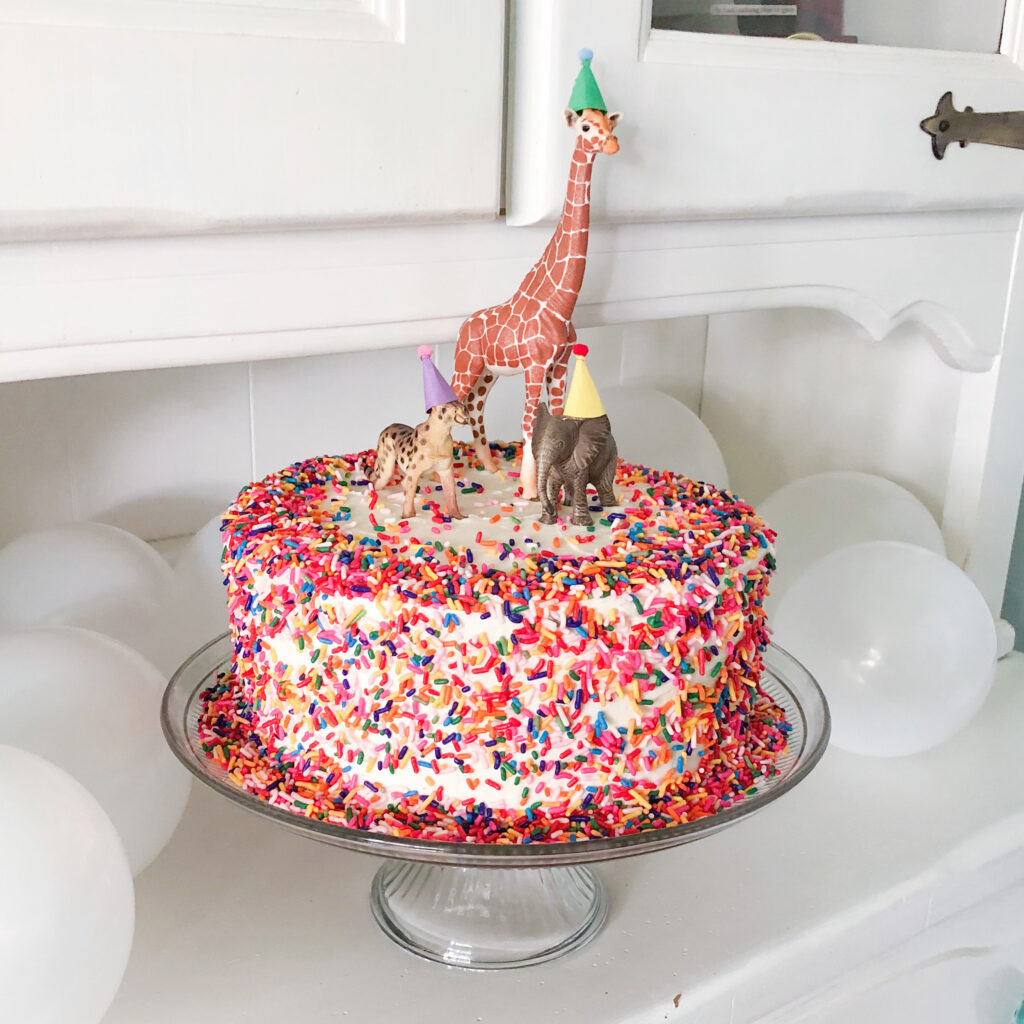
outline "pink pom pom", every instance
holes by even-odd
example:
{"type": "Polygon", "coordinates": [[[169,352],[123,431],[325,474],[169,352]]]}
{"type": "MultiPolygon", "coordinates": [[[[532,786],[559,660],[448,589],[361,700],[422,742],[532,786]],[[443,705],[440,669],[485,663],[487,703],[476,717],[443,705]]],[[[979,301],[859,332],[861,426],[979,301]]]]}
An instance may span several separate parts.
{"type": "Polygon", "coordinates": [[[421,359],[431,357],[432,355],[432,348],[428,345],[420,345],[417,350],[418,355],[421,359]]]}
{"type": "Polygon", "coordinates": [[[581,343],[573,345],[573,354],[579,356],[584,357],[588,354],[589,350],[588,346],[581,343]]]}

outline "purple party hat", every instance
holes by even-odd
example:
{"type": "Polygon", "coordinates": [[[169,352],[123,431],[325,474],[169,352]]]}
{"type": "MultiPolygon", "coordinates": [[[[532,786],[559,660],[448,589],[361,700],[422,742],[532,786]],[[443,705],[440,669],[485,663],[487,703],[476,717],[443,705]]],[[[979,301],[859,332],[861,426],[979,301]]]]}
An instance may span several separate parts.
{"type": "Polygon", "coordinates": [[[457,401],[457,397],[449,384],[442,376],[432,361],[432,350],[430,346],[424,345],[418,348],[418,354],[421,358],[423,369],[423,381],[425,406],[428,413],[434,406],[457,401]]]}

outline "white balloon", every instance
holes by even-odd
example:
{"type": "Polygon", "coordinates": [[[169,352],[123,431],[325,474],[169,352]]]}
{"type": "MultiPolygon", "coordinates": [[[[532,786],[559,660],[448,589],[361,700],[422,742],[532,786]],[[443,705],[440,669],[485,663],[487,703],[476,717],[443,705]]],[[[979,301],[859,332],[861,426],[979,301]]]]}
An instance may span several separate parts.
{"type": "Polygon", "coordinates": [[[105,524],[77,523],[22,535],[0,550],[0,630],[43,625],[79,626],[101,632],[134,647],[166,668],[168,628],[164,606],[173,578],[172,570],[156,551],[135,535],[105,524]]]}
{"type": "Polygon", "coordinates": [[[809,567],[783,596],[773,622],[774,640],[803,663],[822,686],[832,714],[832,742],[841,749],[873,756],[899,756],[926,750],[950,738],[968,723],[984,702],[992,684],[996,657],[996,634],[992,614],[979,591],[967,575],[941,555],[904,542],[882,541],[854,545],[829,554],[809,567]]]}
{"type": "Polygon", "coordinates": [[[944,556],[946,552],[940,529],[928,509],[912,494],[894,482],[872,474],[842,471],[822,473],[800,479],[784,486],[758,504],[757,511],[760,517],[779,534],[776,543],[777,569],[771,580],[770,593],[764,605],[770,617],[774,615],[783,596],[808,566],[830,552],[861,542],[889,540],[912,543],[944,556]]]}
{"type": "Polygon", "coordinates": [[[142,655],[168,678],[183,660],[179,655],[181,650],[182,612],[169,600],[173,590],[173,576],[160,598],[156,600],[141,596],[133,600],[126,598],[102,600],[49,616],[45,625],[77,627],[105,635],[133,649],[142,655]]]}
{"type": "Polygon", "coordinates": [[[175,759],[162,736],[158,714],[166,677],[135,651],[106,636],[84,630],[62,627],[48,627],[0,633],[0,741],[42,755],[76,778],[99,801],[119,832],[134,875],[147,866],[164,847],[181,819],[189,795],[191,776],[175,759]]]}
{"type": "Polygon", "coordinates": [[[620,458],[660,470],[668,470],[711,484],[720,489],[729,489],[728,473],[721,451],[707,427],[686,405],[669,395],[652,388],[616,386],[601,388],[601,398],[610,422],[620,458]]]}
{"type": "Polygon", "coordinates": [[[98,1024],[113,999],[128,961],[134,927],[134,891],[128,863],[116,831],[98,803],[79,783],[52,763],[25,751],[0,745],[0,1016],[0,1020],[21,1024],[98,1024]]]}

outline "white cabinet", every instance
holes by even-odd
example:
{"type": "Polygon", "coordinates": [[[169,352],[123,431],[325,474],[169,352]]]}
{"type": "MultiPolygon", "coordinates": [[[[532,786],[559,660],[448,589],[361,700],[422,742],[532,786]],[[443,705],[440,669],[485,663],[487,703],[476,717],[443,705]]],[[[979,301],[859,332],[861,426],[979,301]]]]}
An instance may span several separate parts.
{"type": "MultiPolygon", "coordinates": [[[[609,104],[623,111],[620,153],[595,167],[589,264],[574,322],[616,339],[591,357],[606,379],[685,389],[747,484],[836,467],[857,447],[883,449],[867,467],[916,488],[940,518],[951,557],[968,571],[998,615],[1024,465],[1024,268],[1020,255],[1024,152],[975,145],[936,161],[918,124],[945,90],[980,110],[1024,109],[1024,82],[1018,69],[1021,0],[1012,0],[1000,56],[653,32],[644,0],[514,0],[480,0],[0,0],[0,122],[6,157],[0,166],[0,510],[4,525],[29,528],[78,514],[138,528],[144,506],[149,537],[198,527],[242,480],[398,416],[417,381],[399,377],[407,353],[372,351],[451,341],[469,311],[509,296],[546,243],[564,195],[572,139],[560,117],[585,45],[596,50],[594,68],[609,104]],[[806,435],[840,432],[807,452],[806,435]],[[503,151],[507,220],[499,217],[503,151]],[[162,375],[105,374],[181,366],[162,375]]],[[[211,909],[240,902],[209,864],[253,860],[234,881],[240,892],[287,860],[308,877],[337,875],[336,851],[258,832],[201,795],[174,848],[140,880],[138,949],[110,1022],[199,1020],[228,983],[255,1002],[325,1017],[347,1004],[378,1020],[382,977],[405,1014],[447,1015],[459,1000],[505,1018],[563,1007],[565,1019],[685,1019],[754,1021],[770,1009],[779,964],[792,969],[793,994],[879,946],[920,932],[966,893],[962,838],[1002,830],[1021,790],[1013,733],[1023,709],[1018,664],[999,704],[955,748],[905,765],[894,787],[890,767],[826,763],[793,802],[680,857],[614,872],[617,918],[588,953],[556,967],[524,1005],[511,979],[453,976],[403,958],[372,930],[360,887],[370,868],[351,857],[353,908],[326,900],[296,916],[283,889],[275,918],[296,933],[275,961],[278,977],[334,978],[340,963],[370,984],[261,987],[267,966],[251,943],[230,958],[204,925],[211,909]],[[748,864],[751,849],[783,882],[752,868],[727,881],[736,908],[678,879],[717,877],[724,864],[748,864]],[[189,913],[182,914],[182,878],[214,879],[189,913]]],[[[1005,877],[991,873],[992,839],[967,863],[986,884],[1020,883],[1021,820],[1012,819],[1005,877]]]]}
{"type": "MultiPolygon", "coordinates": [[[[595,172],[595,212],[616,221],[770,217],[1015,207],[1024,202],[1024,157],[1012,150],[977,145],[937,162],[919,122],[934,113],[939,96],[951,89],[958,109],[967,104],[981,111],[1024,110],[1024,75],[1015,62],[1019,33],[1016,0],[1011,0],[1000,53],[968,53],[840,43],[740,37],[651,29],[651,0],[521,0],[515,6],[512,160],[508,205],[510,222],[524,225],[556,216],[564,193],[564,126],[556,114],[567,100],[576,65],[576,50],[584,45],[595,52],[593,67],[608,105],[624,114],[617,133],[623,149],[595,172]]],[[[981,18],[996,48],[998,23],[988,2],[981,18]]],[[[917,5],[916,19],[942,18],[942,11],[917,5]]],[[[891,6],[874,5],[876,22],[892,18],[891,6]]],[[[851,12],[864,11],[864,0],[846,0],[851,12]]],[[[910,35],[896,21],[894,38],[910,35]]],[[[934,44],[932,32],[919,37],[934,44]]]]}
{"type": "Polygon", "coordinates": [[[0,164],[0,241],[169,234],[359,223],[494,218],[499,208],[503,81],[503,4],[469,0],[238,0],[0,0],[0,132],[7,157],[0,164]]]}
{"type": "MultiPolygon", "coordinates": [[[[1003,590],[1024,459],[1017,439],[1024,428],[1024,308],[1019,253],[1024,187],[1024,152],[976,144],[936,160],[918,123],[948,88],[979,109],[1024,109],[1024,79],[1015,62],[1022,33],[1022,0],[1011,0],[999,55],[720,36],[651,29],[651,4],[638,0],[519,0],[511,6],[485,0],[0,0],[0,126],[10,158],[0,165],[0,380],[274,358],[450,342],[469,311],[508,298],[546,243],[564,194],[572,141],[561,115],[586,44],[607,102],[624,110],[619,154],[600,157],[594,175],[589,265],[574,320],[579,328],[804,307],[836,312],[877,343],[917,333],[962,377],[943,449],[951,452],[941,519],[951,556],[969,571],[997,612],[1003,590]],[[504,150],[508,218],[497,217],[504,150]]],[[[763,346],[750,360],[783,396],[805,377],[781,374],[763,346]]],[[[843,399],[864,406],[879,401],[880,390],[843,399]]],[[[929,445],[929,423],[910,431],[929,445]]]]}

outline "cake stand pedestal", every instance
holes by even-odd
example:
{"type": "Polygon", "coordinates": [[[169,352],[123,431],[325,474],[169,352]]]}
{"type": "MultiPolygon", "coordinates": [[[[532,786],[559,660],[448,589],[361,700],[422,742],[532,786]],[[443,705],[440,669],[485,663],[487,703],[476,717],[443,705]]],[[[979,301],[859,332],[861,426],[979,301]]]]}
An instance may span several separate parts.
{"type": "Polygon", "coordinates": [[[730,806],[710,816],[676,826],[652,829],[627,836],[568,842],[499,845],[406,838],[333,825],[275,806],[236,785],[222,768],[203,753],[198,736],[202,692],[231,667],[231,644],[226,634],[198,650],[176,672],[165,691],[161,712],[164,735],[175,754],[197,778],[236,804],[314,840],[388,858],[372,880],[371,905],[375,919],[387,936],[410,952],[441,963],[475,969],[520,967],[553,959],[579,947],[598,934],[607,914],[608,901],[600,880],[587,864],[661,850],[708,836],[763,808],[805,778],[824,753],[830,730],[829,712],[822,692],[808,672],[786,652],[775,646],[768,648],[762,690],[784,709],[792,730],[787,751],[777,761],[778,772],[730,806]]]}
{"type": "Polygon", "coordinates": [[[586,866],[493,870],[454,866],[437,866],[414,862],[397,862],[380,867],[371,886],[371,908],[380,927],[394,941],[411,952],[442,963],[479,969],[524,966],[550,960],[586,943],[601,929],[607,913],[608,901],[599,878],[586,866]]]}

